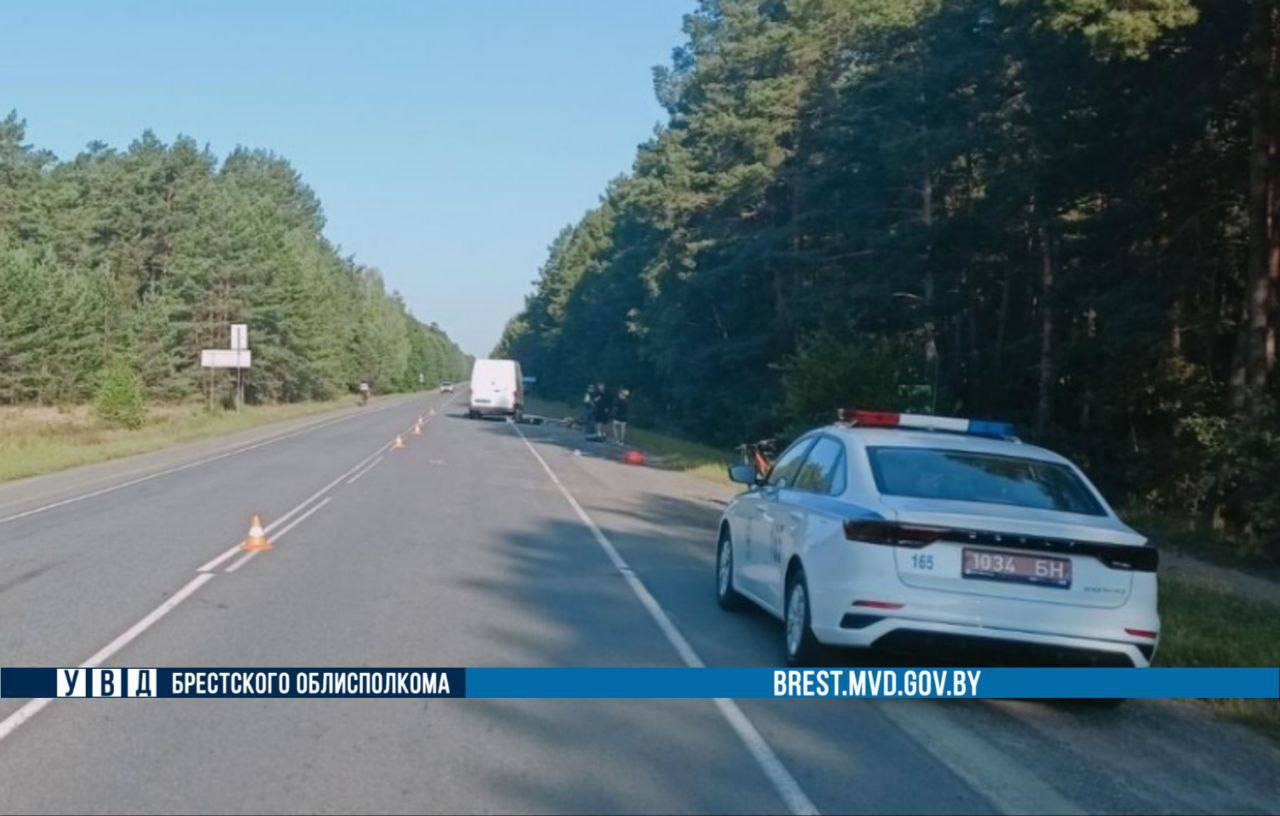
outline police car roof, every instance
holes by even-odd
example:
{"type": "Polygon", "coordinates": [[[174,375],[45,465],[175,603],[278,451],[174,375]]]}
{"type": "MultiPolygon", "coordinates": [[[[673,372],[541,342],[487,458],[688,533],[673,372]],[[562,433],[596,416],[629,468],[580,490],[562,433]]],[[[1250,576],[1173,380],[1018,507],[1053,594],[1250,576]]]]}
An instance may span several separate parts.
{"type": "Polygon", "coordinates": [[[842,423],[835,423],[822,430],[863,446],[891,446],[942,449],[973,452],[1066,464],[1072,464],[1068,459],[1050,450],[1014,440],[959,433],[901,428],[863,427],[842,423]]]}

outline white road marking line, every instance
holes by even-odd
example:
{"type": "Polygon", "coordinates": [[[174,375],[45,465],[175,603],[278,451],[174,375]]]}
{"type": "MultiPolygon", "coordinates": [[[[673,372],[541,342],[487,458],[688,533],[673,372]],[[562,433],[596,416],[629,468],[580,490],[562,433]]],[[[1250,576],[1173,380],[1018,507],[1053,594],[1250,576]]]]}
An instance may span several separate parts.
{"type": "Polygon", "coordinates": [[[1086,811],[1010,757],[978,736],[971,734],[953,721],[939,705],[926,701],[917,701],[908,708],[905,704],[892,702],[881,705],[877,710],[994,806],[998,811],[1008,814],[1082,814],[1086,811]]]}
{"type": "Polygon", "coordinates": [[[221,554],[205,564],[198,568],[197,572],[202,573],[210,572],[216,569],[221,563],[230,558],[240,551],[241,544],[237,543],[221,554]]]}
{"type": "MultiPolygon", "coordinates": [[[[332,497],[327,497],[300,516],[284,528],[272,536],[274,541],[278,541],[282,538],[291,530],[323,507],[332,500],[332,497]]],[[[248,552],[245,556],[228,566],[225,572],[231,573],[237,570],[259,552],[248,552]]]]}
{"type": "MultiPolygon", "coordinates": [[[[149,628],[196,591],[205,583],[214,578],[213,574],[203,573],[194,578],[159,606],[87,660],[80,664],[80,668],[93,668],[98,666],[149,628]]],[[[0,742],[51,702],[53,698],[42,698],[29,701],[0,723],[0,742]]]]}
{"type": "MultiPolygon", "coordinates": [[[[149,628],[216,575],[209,571],[238,551],[238,544],[199,569],[199,574],[158,607],[80,665],[80,668],[95,668],[149,628]]],[[[0,722],[0,742],[46,707],[55,698],[42,698],[29,701],[0,722]]],[[[356,416],[367,416],[371,413],[361,412],[326,423],[318,423],[288,434],[272,438],[251,446],[135,480],[132,484],[206,463],[292,436],[356,416]]],[[[279,523],[334,486],[352,471],[383,451],[390,443],[385,444],[275,522],[272,526],[279,523]]],[[[34,513],[128,486],[121,484],[102,491],[97,491],[0,520],[0,523],[34,513]]],[[[282,536],[333,498],[328,497],[277,534],[276,539],[282,536]]],[[[396,406],[392,405],[376,410],[380,411],[396,406]]]]}
{"type": "MultiPolygon", "coordinates": [[[[377,456],[385,450],[390,443],[385,443],[375,451],[362,459],[343,473],[264,528],[264,532],[270,534],[276,527],[285,522],[317,498],[331,490],[345,478],[364,465],[372,458],[377,456]]],[[[209,572],[214,570],[225,561],[240,551],[240,545],[236,544],[200,567],[196,572],[209,572]]]]}
{"type": "MultiPolygon", "coordinates": [[[[378,457],[377,461],[373,462],[370,467],[383,459],[380,455],[392,444],[389,442],[384,444],[305,499],[283,515],[266,526],[263,531],[269,534],[277,527],[305,508],[310,503],[331,490],[343,480],[364,466],[374,457],[378,457]]],[[[221,554],[200,567],[196,572],[209,572],[215,570],[219,565],[239,552],[240,545],[236,544],[221,554]]],[[[352,477],[348,484],[354,481],[356,477],[352,477]]]]}
{"type": "Polygon", "coordinates": [[[0,525],[61,507],[107,494],[155,479],[181,472],[247,452],[337,423],[387,410],[402,403],[395,403],[367,413],[359,412],[333,419],[321,420],[298,429],[245,446],[181,465],[169,468],[82,494],[73,496],[44,505],[9,515],[0,518],[0,525]]]}
{"type": "MultiPolygon", "coordinates": [[[[515,423],[509,423],[512,427],[615,566],[686,665],[692,668],[703,668],[705,664],[600,528],[596,525],[515,423]]],[[[789,809],[794,814],[819,814],[818,810],[760,733],[732,699],[718,698],[713,701],[722,714],[769,779],[789,809]]]]}
{"type": "Polygon", "coordinates": [[[364,475],[370,471],[383,460],[384,456],[380,456],[358,472],[345,482],[348,485],[352,484],[364,475]]]}

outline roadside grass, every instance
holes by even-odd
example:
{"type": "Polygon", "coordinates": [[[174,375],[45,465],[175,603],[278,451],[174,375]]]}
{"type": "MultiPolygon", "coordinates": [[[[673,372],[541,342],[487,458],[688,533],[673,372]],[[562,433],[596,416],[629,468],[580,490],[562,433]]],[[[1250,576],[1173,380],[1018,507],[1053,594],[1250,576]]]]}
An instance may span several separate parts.
{"type": "Polygon", "coordinates": [[[1239,569],[1273,580],[1280,580],[1280,565],[1262,553],[1243,550],[1235,539],[1209,527],[1172,514],[1148,509],[1128,508],[1120,513],[1127,523],[1146,534],[1160,546],[1220,566],[1239,569]]]}
{"type": "MultiPolygon", "coordinates": [[[[1280,665],[1280,598],[1273,604],[1260,603],[1184,579],[1164,577],[1160,583],[1161,640],[1155,664],[1168,667],[1272,667],[1280,665]]],[[[1223,699],[1197,701],[1225,718],[1243,722],[1280,741],[1280,700],[1223,699]]]]}
{"type": "Polygon", "coordinates": [[[180,404],[150,407],[145,425],[135,430],[105,427],[96,419],[89,405],[66,408],[44,407],[0,407],[0,481],[44,474],[73,467],[156,450],[267,424],[308,416],[355,405],[353,396],[331,401],[255,406],[248,406],[240,412],[219,410],[209,412],[201,405],[180,404]]]}
{"type": "MultiPolygon", "coordinates": [[[[650,464],[663,469],[676,471],[728,485],[727,466],[733,462],[732,456],[726,451],[671,435],[637,427],[629,423],[627,431],[628,447],[640,448],[649,458],[650,464]]],[[[526,396],[526,412],[543,416],[550,420],[561,420],[568,417],[578,418],[582,411],[567,403],[526,396]]]]}

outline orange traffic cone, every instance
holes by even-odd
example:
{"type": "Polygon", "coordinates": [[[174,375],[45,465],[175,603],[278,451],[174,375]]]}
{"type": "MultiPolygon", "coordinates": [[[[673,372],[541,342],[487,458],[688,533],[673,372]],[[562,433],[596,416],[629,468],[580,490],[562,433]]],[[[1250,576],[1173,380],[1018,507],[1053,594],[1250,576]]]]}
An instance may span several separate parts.
{"type": "Polygon", "coordinates": [[[401,435],[398,434],[395,439],[391,447],[393,449],[402,449],[406,447],[401,435]]]}
{"type": "Polygon", "coordinates": [[[261,552],[271,550],[272,546],[263,529],[260,518],[256,513],[252,516],[251,526],[248,535],[241,543],[240,549],[249,552],[261,552]]]}

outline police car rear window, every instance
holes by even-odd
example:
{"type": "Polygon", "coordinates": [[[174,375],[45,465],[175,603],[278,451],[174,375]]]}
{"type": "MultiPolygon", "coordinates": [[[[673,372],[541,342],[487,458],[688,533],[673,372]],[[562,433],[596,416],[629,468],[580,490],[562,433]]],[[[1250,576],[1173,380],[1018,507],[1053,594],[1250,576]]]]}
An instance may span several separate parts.
{"type": "Polygon", "coordinates": [[[1061,464],[1030,459],[964,451],[921,448],[878,446],[867,449],[877,487],[882,494],[918,498],[988,503],[1100,516],[1106,515],[1105,510],[1075,472],[1061,464]]]}

